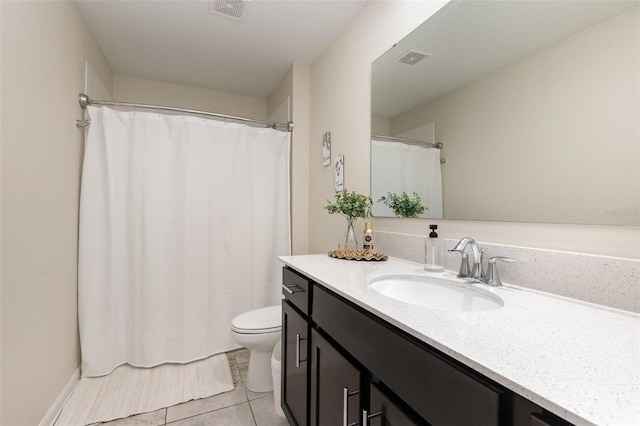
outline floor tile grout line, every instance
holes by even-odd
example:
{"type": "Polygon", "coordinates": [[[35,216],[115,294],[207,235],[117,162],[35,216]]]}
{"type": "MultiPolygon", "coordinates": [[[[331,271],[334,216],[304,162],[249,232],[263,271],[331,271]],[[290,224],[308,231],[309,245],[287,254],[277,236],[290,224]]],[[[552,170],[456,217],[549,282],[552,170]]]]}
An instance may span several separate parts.
{"type": "MultiPolygon", "coordinates": [[[[243,404],[244,403],[248,403],[249,399],[246,393],[246,387],[243,386],[244,390],[245,400],[240,402],[235,403],[214,409],[195,414],[182,418],[171,421],[173,422],[166,423],[167,425],[175,422],[205,414],[225,409],[231,407],[243,404]]],[[[168,409],[182,404],[178,404],[174,406],[166,407],[167,411],[167,418],[168,416],[168,409]]],[[[238,385],[234,385],[234,390],[238,385]]],[[[207,398],[202,398],[205,399],[207,398]]]]}
{"type": "Polygon", "coordinates": [[[251,412],[253,420],[254,425],[257,426],[257,422],[256,418],[251,401],[247,401],[249,402],[249,408],[251,412]]]}
{"type": "MultiPolygon", "coordinates": [[[[245,401],[233,404],[223,407],[208,411],[189,416],[183,418],[177,419],[171,422],[168,423],[167,424],[165,420],[165,426],[168,426],[172,424],[203,415],[208,414],[226,409],[244,404],[249,404],[250,407],[250,401],[248,400],[246,401],[245,401]]],[[[169,408],[171,407],[166,407],[169,408]]]]}

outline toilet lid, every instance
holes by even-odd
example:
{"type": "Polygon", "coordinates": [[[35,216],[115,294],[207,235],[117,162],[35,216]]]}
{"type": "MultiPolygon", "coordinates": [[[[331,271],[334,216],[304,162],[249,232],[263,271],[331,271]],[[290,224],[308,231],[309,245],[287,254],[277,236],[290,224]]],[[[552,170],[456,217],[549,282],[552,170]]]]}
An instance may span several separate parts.
{"type": "Polygon", "coordinates": [[[281,314],[281,305],[262,308],[250,311],[237,316],[232,321],[232,330],[239,333],[247,334],[277,332],[281,330],[281,325],[282,321],[281,314]]]}

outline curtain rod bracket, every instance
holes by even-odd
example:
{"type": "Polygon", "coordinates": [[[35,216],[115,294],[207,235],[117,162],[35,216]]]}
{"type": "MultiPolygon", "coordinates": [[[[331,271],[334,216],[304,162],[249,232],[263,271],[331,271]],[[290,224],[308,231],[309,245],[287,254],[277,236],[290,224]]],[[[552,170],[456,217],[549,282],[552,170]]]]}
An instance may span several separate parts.
{"type": "Polygon", "coordinates": [[[78,99],[80,106],[82,109],[86,109],[89,104],[90,106],[92,102],[88,95],[82,93],[78,95],[78,99]]]}

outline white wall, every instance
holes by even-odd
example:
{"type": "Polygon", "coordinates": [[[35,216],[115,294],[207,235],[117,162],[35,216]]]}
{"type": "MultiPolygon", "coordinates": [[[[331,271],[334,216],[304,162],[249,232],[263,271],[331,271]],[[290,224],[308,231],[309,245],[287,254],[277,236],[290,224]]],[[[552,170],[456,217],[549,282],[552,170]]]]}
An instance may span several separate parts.
{"type": "Polygon", "coordinates": [[[199,110],[244,117],[260,120],[268,120],[268,104],[267,99],[173,83],[165,82],[120,74],[113,74],[113,99],[118,101],[177,107],[199,110]]]}
{"type": "MultiPolygon", "coordinates": [[[[345,184],[348,189],[369,194],[370,168],[369,162],[370,108],[370,64],[386,50],[421,23],[441,5],[434,2],[374,2],[366,3],[353,21],[311,67],[311,112],[312,122],[310,136],[310,252],[321,253],[331,249],[344,238],[346,223],[342,216],[329,216],[323,208],[327,199],[333,197],[333,168],[322,168],[320,142],[324,131],[332,131],[332,155],[345,154],[345,184]]],[[[419,220],[415,219],[374,219],[374,229],[401,233],[425,235],[429,223],[438,223],[441,237],[456,238],[467,235],[475,237],[479,241],[582,252],[636,258],[640,257],[640,227],[572,225],[551,225],[527,223],[419,220]]],[[[358,221],[359,230],[363,230],[363,221],[358,221]]]]}
{"type": "Polygon", "coordinates": [[[452,219],[513,220],[529,222],[631,225],[640,224],[640,160],[637,155],[639,148],[640,82],[638,78],[640,67],[640,9],[636,8],[473,82],[392,119],[392,134],[396,135],[434,121],[437,140],[445,143],[442,155],[449,160],[442,169],[445,217],[452,219]],[[594,52],[598,52],[598,60],[594,65],[594,52]]]}
{"type": "Polygon", "coordinates": [[[292,104],[294,127],[291,154],[292,163],[291,184],[292,208],[292,254],[307,254],[309,249],[309,173],[308,169],[309,157],[310,95],[310,66],[305,64],[295,63],[292,68],[293,72],[292,79],[292,104]]]}
{"type": "Polygon", "coordinates": [[[309,231],[308,222],[309,196],[308,192],[309,184],[308,164],[309,152],[309,66],[301,63],[294,63],[269,98],[269,113],[286,99],[291,100],[291,120],[295,122],[291,142],[291,219],[292,241],[292,254],[308,254],[309,239],[308,235],[309,231]]]}
{"type": "MultiPolygon", "coordinates": [[[[290,103],[291,98],[293,94],[293,75],[294,71],[292,66],[281,80],[278,85],[271,94],[267,100],[268,104],[268,115],[271,116],[279,109],[284,102],[290,103]]],[[[288,120],[292,119],[291,116],[291,112],[289,109],[289,115],[288,120]]]]}
{"type": "Polygon", "coordinates": [[[2,2],[1,7],[1,100],[2,108],[1,151],[1,215],[2,241],[1,276],[2,280],[1,339],[2,403],[1,424],[15,426],[38,424],[80,364],[77,312],[77,238],[82,132],[75,125],[75,120],[83,117],[76,97],[85,88],[85,61],[89,62],[107,89],[111,91],[111,70],[73,1],[2,2]]]}
{"type": "Polygon", "coordinates": [[[391,129],[391,121],[389,118],[377,116],[370,117],[372,121],[371,124],[371,129],[372,135],[392,136],[391,129]]]}

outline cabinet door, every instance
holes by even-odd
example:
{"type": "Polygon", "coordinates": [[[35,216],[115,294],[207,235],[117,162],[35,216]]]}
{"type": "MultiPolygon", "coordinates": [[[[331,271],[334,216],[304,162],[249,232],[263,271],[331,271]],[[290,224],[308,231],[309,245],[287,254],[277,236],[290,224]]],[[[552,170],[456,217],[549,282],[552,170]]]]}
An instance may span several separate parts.
{"type": "Polygon", "coordinates": [[[282,406],[289,423],[296,425],[308,425],[308,349],[309,325],[305,318],[300,314],[287,302],[282,301],[282,334],[283,338],[282,379],[282,406]]]}
{"type": "Polygon", "coordinates": [[[426,424],[425,422],[419,423],[415,422],[400,408],[389,399],[375,384],[371,384],[370,391],[370,409],[367,413],[363,413],[363,418],[365,414],[369,417],[362,424],[374,426],[380,425],[389,426],[407,426],[419,424],[426,424]]]}
{"type": "Polygon", "coordinates": [[[312,329],[311,356],[311,426],[333,426],[358,424],[360,418],[359,414],[360,408],[360,372],[327,341],[316,331],[312,329]]]}

